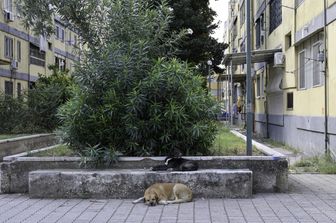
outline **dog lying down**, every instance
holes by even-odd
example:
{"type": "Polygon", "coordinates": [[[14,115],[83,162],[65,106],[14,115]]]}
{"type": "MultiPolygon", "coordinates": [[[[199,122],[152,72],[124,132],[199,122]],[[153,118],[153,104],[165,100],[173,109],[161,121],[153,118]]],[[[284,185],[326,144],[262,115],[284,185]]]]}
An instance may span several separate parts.
{"type": "Polygon", "coordinates": [[[170,204],[188,202],[192,201],[192,193],[191,189],[186,186],[186,185],[178,183],[155,183],[145,190],[144,197],[142,197],[132,202],[133,204],[138,203],[142,201],[144,201],[145,204],[150,206],[154,206],[158,204],[165,204],[163,205],[170,204]]]}
{"type": "Polygon", "coordinates": [[[167,170],[172,171],[194,171],[198,170],[198,164],[196,161],[190,160],[185,159],[181,157],[167,157],[165,160],[165,165],[158,165],[151,168],[151,170],[156,171],[165,171],[167,170]]]}

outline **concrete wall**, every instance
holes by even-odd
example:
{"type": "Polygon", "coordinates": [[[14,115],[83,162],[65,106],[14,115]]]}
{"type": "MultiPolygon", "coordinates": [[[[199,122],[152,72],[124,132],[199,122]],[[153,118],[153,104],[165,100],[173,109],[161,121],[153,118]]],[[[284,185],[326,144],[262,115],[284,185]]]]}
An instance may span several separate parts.
{"type": "Polygon", "coordinates": [[[27,152],[32,150],[41,148],[57,144],[59,140],[57,138],[54,134],[41,134],[37,135],[27,136],[15,138],[3,140],[0,140],[0,161],[1,161],[3,157],[7,156],[24,152],[27,152]]]}
{"type": "MultiPolygon", "coordinates": [[[[197,160],[200,169],[250,169],[253,173],[253,192],[277,192],[286,191],[288,187],[288,163],[286,159],[267,156],[253,156],[251,157],[245,156],[239,157],[186,157],[189,159],[197,160]]],[[[81,158],[61,157],[47,157],[43,158],[31,157],[20,157],[11,162],[4,162],[0,164],[0,192],[5,193],[23,193],[28,192],[28,178],[29,172],[37,170],[60,169],[80,169],[81,158]]],[[[119,162],[113,165],[110,169],[148,169],[155,165],[163,164],[164,157],[149,157],[145,158],[137,157],[129,158],[120,158],[119,162]]],[[[89,162],[87,168],[97,168],[89,162]]]]}
{"type": "MultiPolygon", "coordinates": [[[[305,116],[283,115],[269,115],[269,124],[268,128],[269,132],[269,136],[274,140],[287,144],[304,152],[304,154],[311,156],[323,154],[325,152],[324,147],[324,117],[312,116],[305,116]]],[[[329,128],[330,144],[330,148],[336,155],[336,117],[329,117],[329,128]]],[[[266,114],[256,114],[255,131],[264,136],[266,136],[266,114]]]]}

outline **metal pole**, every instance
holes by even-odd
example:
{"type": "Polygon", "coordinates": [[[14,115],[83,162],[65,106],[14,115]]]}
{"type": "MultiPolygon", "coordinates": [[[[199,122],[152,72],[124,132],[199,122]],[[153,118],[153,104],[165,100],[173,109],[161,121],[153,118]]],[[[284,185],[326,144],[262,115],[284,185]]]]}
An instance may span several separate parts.
{"type": "Polygon", "coordinates": [[[234,116],[233,111],[233,68],[232,61],[231,59],[230,66],[231,71],[230,76],[230,89],[229,87],[230,91],[230,123],[232,127],[233,125],[233,114],[234,116]]]}
{"type": "Polygon", "coordinates": [[[246,106],[247,131],[246,136],[247,136],[246,147],[247,154],[248,156],[252,156],[252,134],[253,122],[252,117],[253,119],[252,110],[252,87],[251,66],[251,40],[250,19],[250,0],[246,0],[246,48],[247,46],[246,53],[246,64],[247,66],[246,83],[247,103],[246,106]]]}
{"type": "Polygon", "coordinates": [[[329,152],[329,147],[328,128],[328,89],[328,85],[327,64],[327,40],[327,4],[326,0],[324,0],[324,74],[325,78],[324,89],[324,99],[325,109],[324,113],[325,117],[325,129],[324,133],[325,143],[325,153],[328,154],[329,152]]]}

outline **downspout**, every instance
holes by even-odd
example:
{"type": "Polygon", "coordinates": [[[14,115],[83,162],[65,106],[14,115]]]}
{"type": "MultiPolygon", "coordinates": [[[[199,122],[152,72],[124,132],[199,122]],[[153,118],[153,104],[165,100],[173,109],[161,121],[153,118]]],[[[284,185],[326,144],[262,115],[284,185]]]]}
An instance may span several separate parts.
{"type": "Polygon", "coordinates": [[[327,68],[328,64],[327,57],[327,4],[326,0],[324,0],[324,73],[325,77],[324,92],[324,98],[325,110],[324,108],[325,124],[324,134],[325,142],[325,153],[328,154],[329,154],[329,147],[328,128],[328,81],[327,68]]]}
{"type": "Polygon", "coordinates": [[[31,42],[30,37],[30,27],[27,28],[28,32],[28,64],[27,62],[28,66],[28,91],[27,91],[29,95],[30,83],[30,40],[31,42]]]}
{"type": "MultiPolygon", "coordinates": [[[[265,106],[266,123],[266,138],[270,138],[269,133],[269,124],[268,101],[268,94],[266,91],[265,97],[264,108],[265,106]]],[[[266,0],[264,1],[266,7],[264,13],[264,17],[263,22],[264,24],[265,22],[265,26],[263,25],[265,28],[265,35],[264,39],[265,49],[267,49],[266,26],[266,14],[267,4],[266,0]]],[[[269,69],[267,69],[268,65],[265,63],[264,69],[265,73],[265,83],[267,83],[268,79],[268,77],[269,69]]],[[[267,88],[267,84],[266,85],[267,88]]]]}
{"type": "Polygon", "coordinates": [[[229,87],[230,93],[230,103],[229,107],[230,115],[230,122],[232,128],[233,125],[233,114],[234,116],[233,111],[233,67],[232,60],[231,58],[230,67],[230,89],[229,87]]]}

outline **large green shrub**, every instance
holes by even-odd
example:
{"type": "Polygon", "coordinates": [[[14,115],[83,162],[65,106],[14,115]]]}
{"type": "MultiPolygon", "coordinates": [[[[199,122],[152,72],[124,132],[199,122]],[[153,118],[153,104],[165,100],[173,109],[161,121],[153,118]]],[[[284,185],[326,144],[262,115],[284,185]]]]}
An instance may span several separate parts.
{"type": "Polygon", "coordinates": [[[215,113],[216,107],[214,101],[202,88],[202,79],[188,64],[171,59],[175,52],[175,46],[187,32],[167,34],[171,13],[166,4],[155,7],[149,7],[146,0],[133,1],[125,0],[115,0],[109,7],[103,27],[97,24],[97,29],[102,28],[103,35],[110,33],[98,43],[89,38],[88,50],[84,55],[84,60],[74,75],[79,86],[73,90],[73,98],[61,107],[59,114],[63,124],[60,130],[63,134],[63,139],[80,152],[90,156],[109,157],[117,151],[125,155],[165,155],[178,148],[184,154],[205,154],[215,135],[216,127],[212,121],[215,113]]]}
{"type": "Polygon", "coordinates": [[[59,112],[64,124],[62,130],[65,134],[64,140],[80,150],[87,147],[99,145],[97,148],[117,150],[125,155],[165,155],[178,148],[183,154],[207,154],[216,132],[216,126],[213,120],[216,112],[216,106],[211,96],[206,94],[201,85],[203,81],[201,77],[194,74],[194,70],[185,63],[181,63],[176,60],[167,60],[159,59],[143,79],[139,81],[125,92],[116,90],[120,84],[119,81],[111,81],[110,86],[99,94],[89,93],[79,88],[76,89],[74,98],[64,105],[59,112]]]}

